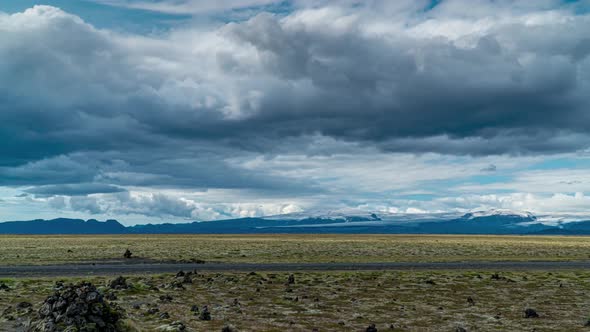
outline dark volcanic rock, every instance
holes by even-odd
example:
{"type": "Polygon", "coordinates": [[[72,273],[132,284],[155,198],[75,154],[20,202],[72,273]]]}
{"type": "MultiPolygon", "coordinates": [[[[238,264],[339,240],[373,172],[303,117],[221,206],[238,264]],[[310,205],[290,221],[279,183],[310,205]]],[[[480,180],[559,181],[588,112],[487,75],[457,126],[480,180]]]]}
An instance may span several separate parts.
{"type": "Polygon", "coordinates": [[[95,286],[90,283],[83,282],[78,284],[64,286],[46,299],[41,306],[38,312],[38,318],[30,323],[30,331],[38,331],[49,332],[69,330],[74,331],[94,331],[115,332],[121,330],[119,324],[123,314],[122,309],[116,307],[109,304],[95,286]]]}
{"type": "Polygon", "coordinates": [[[0,291],[10,291],[10,287],[9,287],[4,283],[0,283],[0,291]]]}
{"type": "Polygon", "coordinates": [[[290,274],[288,278],[288,284],[294,284],[295,282],[295,276],[292,274],[290,274]]]}
{"type": "Polygon", "coordinates": [[[378,329],[377,329],[375,324],[372,324],[366,328],[366,332],[378,332],[378,329]]]}
{"type": "Polygon", "coordinates": [[[133,255],[131,251],[128,249],[126,249],[125,253],[123,255],[124,258],[128,259],[132,258],[132,254],[133,255]]]}
{"type": "Polygon", "coordinates": [[[210,321],[211,319],[211,315],[209,311],[207,306],[204,306],[199,316],[199,319],[205,321],[210,321]]]}
{"type": "Polygon", "coordinates": [[[173,298],[172,296],[168,294],[164,294],[159,297],[160,301],[166,303],[172,302],[173,298]]]}
{"type": "Polygon", "coordinates": [[[127,283],[126,278],[120,276],[114,279],[109,282],[109,287],[112,289],[118,290],[125,289],[129,288],[129,284],[127,283]]]}
{"type": "Polygon", "coordinates": [[[524,311],[524,317],[527,318],[538,318],[539,316],[537,312],[534,309],[528,308],[524,311]]]}

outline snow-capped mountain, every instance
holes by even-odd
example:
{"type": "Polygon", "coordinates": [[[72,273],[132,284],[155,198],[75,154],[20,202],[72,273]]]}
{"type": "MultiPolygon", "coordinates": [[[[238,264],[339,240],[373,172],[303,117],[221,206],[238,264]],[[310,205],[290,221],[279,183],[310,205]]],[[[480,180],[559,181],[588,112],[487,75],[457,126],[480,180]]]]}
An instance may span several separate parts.
{"type": "Polygon", "coordinates": [[[496,217],[510,218],[517,219],[526,219],[529,221],[533,221],[537,219],[536,216],[529,212],[525,211],[518,211],[503,209],[490,209],[492,210],[480,211],[476,211],[467,213],[462,217],[465,219],[469,219],[471,220],[479,218],[496,217]]]}
{"type": "Polygon", "coordinates": [[[327,221],[331,220],[337,222],[346,222],[369,221],[379,221],[383,219],[375,212],[353,209],[322,210],[316,209],[303,212],[299,212],[286,214],[262,217],[262,219],[269,220],[290,220],[294,221],[311,220],[323,220],[327,221]]]}

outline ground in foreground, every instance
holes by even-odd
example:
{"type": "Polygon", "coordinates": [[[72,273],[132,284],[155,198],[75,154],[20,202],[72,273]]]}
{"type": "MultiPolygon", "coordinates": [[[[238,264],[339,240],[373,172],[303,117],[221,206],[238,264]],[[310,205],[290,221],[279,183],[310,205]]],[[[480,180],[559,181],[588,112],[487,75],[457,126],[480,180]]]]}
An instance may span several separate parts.
{"type": "MultiPolygon", "coordinates": [[[[125,286],[113,290],[109,284],[113,277],[70,278],[65,282],[90,281],[106,294],[114,294],[116,298],[109,302],[117,304],[126,311],[128,325],[139,331],[174,331],[179,321],[190,331],[221,331],[223,327],[230,326],[237,331],[364,331],[371,324],[375,324],[378,331],[456,331],[460,327],[468,331],[584,331],[590,312],[590,271],[518,272],[464,272],[454,271],[418,272],[405,271],[399,272],[296,272],[291,279],[289,273],[198,273],[187,276],[162,275],[126,276],[125,286]],[[534,309],[539,318],[525,318],[525,309],[534,309]],[[209,309],[211,320],[201,320],[205,305],[209,309]]],[[[17,326],[35,316],[41,304],[59,279],[5,279],[0,282],[7,286],[8,290],[0,290],[0,331],[18,331],[17,326]],[[33,307],[21,304],[28,301],[33,307]]]]}

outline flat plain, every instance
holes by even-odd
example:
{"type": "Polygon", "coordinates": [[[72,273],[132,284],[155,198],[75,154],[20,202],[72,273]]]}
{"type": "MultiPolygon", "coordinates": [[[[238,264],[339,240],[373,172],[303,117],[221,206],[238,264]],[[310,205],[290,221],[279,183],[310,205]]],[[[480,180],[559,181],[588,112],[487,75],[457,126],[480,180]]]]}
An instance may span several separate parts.
{"type": "Polygon", "coordinates": [[[125,250],[130,249],[135,257],[148,260],[188,262],[198,260],[209,262],[270,263],[386,262],[447,262],[470,261],[565,261],[590,259],[590,237],[534,236],[471,236],[439,235],[274,235],[156,235],[108,236],[0,236],[0,265],[25,265],[71,263],[106,261],[120,261],[125,250]]]}
{"type": "MultiPolygon", "coordinates": [[[[188,271],[178,274],[124,274],[124,287],[112,287],[115,276],[31,278],[26,276],[0,279],[0,331],[23,331],[38,315],[45,299],[55,291],[56,282],[71,283],[92,282],[115,308],[124,312],[124,325],[128,331],[223,331],[285,331],[367,331],[373,323],[378,331],[585,331],[590,315],[590,270],[574,270],[520,271],[507,269],[503,270],[372,271],[222,272],[188,271]],[[205,305],[211,319],[202,319],[205,305]],[[526,309],[534,310],[535,315],[526,317],[526,309]]],[[[128,248],[140,259],[158,262],[202,260],[208,262],[240,263],[421,262],[519,261],[588,261],[590,238],[578,237],[438,236],[360,235],[264,235],[232,236],[171,235],[138,236],[0,236],[0,265],[63,264],[86,262],[125,262],[121,255],[128,248]]]]}

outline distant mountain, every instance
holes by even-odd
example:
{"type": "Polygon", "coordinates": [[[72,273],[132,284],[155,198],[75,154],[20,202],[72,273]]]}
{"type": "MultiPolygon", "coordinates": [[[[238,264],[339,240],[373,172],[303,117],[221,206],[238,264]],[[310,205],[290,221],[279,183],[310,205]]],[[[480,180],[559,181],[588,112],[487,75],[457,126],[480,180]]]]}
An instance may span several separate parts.
{"type": "Polygon", "coordinates": [[[386,234],[507,234],[519,235],[534,234],[590,235],[590,221],[565,222],[557,220],[546,224],[536,216],[528,212],[502,210],[474,211],[463,215],[450,213],[438,214],[412,214],[382,213],[351,210],[321,211],[314,211],[256,218],[244,218],[205,222],[149,224],[126,227],[115,220],[109,220],[102,222],[96,220],[66,219],[62,218],[50,220],[17,221],[0,223],[0,234],[233,234],[274,233],[322,233],[367,234],[371,233],[386,234]]]}
{"type": "Polygon", "coordinates": [[[0,223],[0,234],[31,234],[35,235],[50,234],[123,234],[127,233],[127,228],[115,220],[109,220],[102,222],[92,219],[88,220],[59,218],[57,219],[48,220],[14,221],[0,223]]]}

